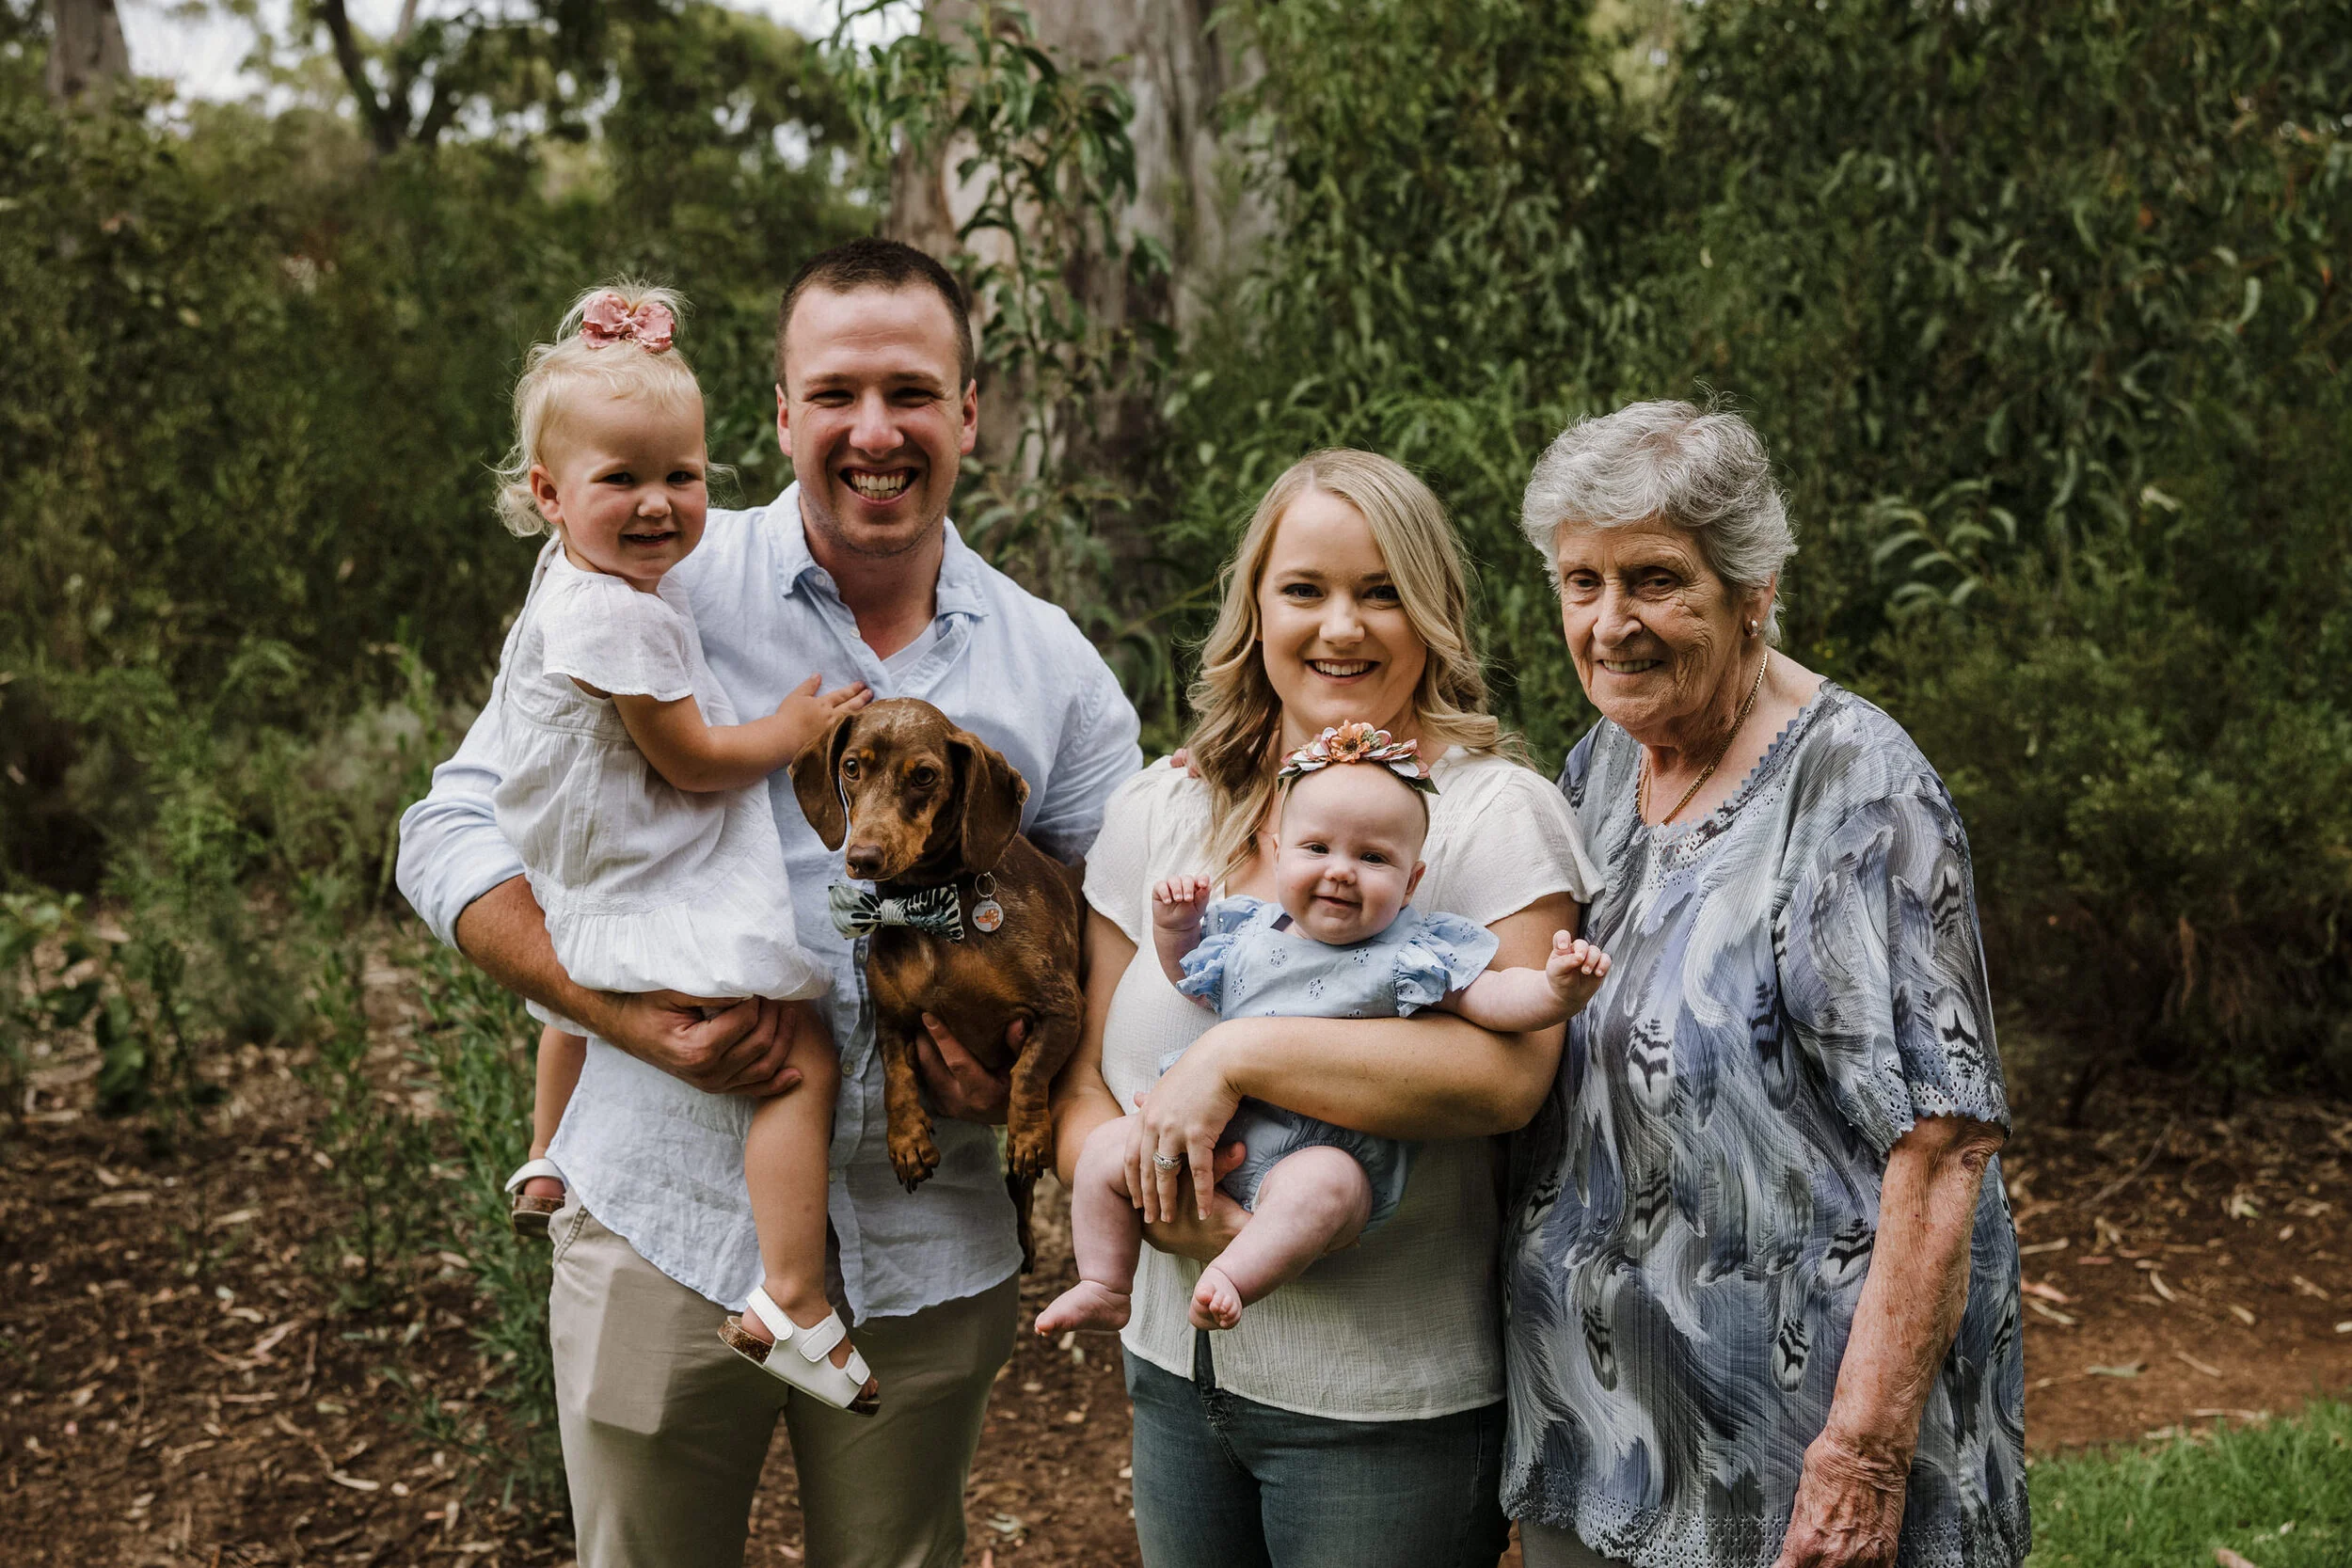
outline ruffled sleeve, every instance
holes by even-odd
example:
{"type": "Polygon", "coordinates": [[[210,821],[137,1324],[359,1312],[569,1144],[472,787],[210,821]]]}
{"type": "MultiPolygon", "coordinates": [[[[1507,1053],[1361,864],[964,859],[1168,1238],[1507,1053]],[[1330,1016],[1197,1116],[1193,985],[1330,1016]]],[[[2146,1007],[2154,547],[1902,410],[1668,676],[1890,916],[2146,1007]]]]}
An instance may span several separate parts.
{"type": "Polygon", "coordinates": [[[1250,927],[1266,905],[1263,901],[1243,895],[1214,901],[1205,911],[1201,940],[1181,961],[1185,975],[1176,988],[1184,994],[1216,1008],[1219,1005],[1228,959],[1240,934],[1250,927]]]}
{"type": "Polygon", "coordinates": [[[1499,941],[1489,930],[1454,914],[1435,912],[1418,915],[1413,931],[1397,949],[1392,971],[1397,1015],[1403,1017],[1438,1003],[1449,993],[1467,986],[1489,966],[1499,948],[1499,941]]]}
{"type": "Polygon", "coordinates": [[[1845,1118],[1883,1155],[1919,1118],[1954,1116],[2009,1128],[2010,1113],[1995,1042],[1967,847],[1959,818],[1940,785],[1930,785],[1859,804],[1820,842],[1788,901],[1774,932],[1784,1001],[1795,1037],[1820,1067],[1845,1118]]]}
{"type": "Polygon", "coordinates": [[[1169,817],[1180,813],[1189,780],[1165,758],[1130,776],[1109,797],[1099,832],[1087,854],[1083,891],[1088,906],[1112,922],[1140,950],[1151,944],[1149,905],[1160,841],[1169,832],[1169,817]]]}
{"type": "Polygon", "coordinates": [[[691,628],[678,610],[655,594],[636,592],[619,579],[575,573],[569,579],[553,583],[539,614],[547,673],[568,677],[609,694],[644,695],[662,702],[692,695],[691,628]]]}

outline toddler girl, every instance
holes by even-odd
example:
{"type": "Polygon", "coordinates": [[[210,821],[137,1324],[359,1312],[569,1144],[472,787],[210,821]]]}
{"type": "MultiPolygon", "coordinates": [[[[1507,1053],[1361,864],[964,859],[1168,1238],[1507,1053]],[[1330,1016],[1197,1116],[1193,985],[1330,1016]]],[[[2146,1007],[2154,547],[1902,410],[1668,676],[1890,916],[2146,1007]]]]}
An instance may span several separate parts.
{"type": "MultiPolygon", "coordinates": [[[[1610,961],[1598,949],[1560,931],[1544,969],[1489,970],[1499,943],[1488,931],[1453,915],[1415,911],[1406,903],[1425,869],[1418,857],[1429,825],[1423,796],[1436,788],[1412,741],[1397,742],[1367,723],[1334,727],[1285,760],[1275,865],[1279,903],[1241,895],[1209,902],[1206,878],[1175,878],[1154,887],[1152,916],[1156,953],[1171,983],[1225,1020],[1242,1016],[1399,1017],[1438,1006],[1497,1032],[1517,1033],[1558,1025],[1598,990],[1610,961]]],[[[1246,1145],[1245,1162],[1218,1184],[1253,1216],[1199,1279],[1189,1318],[1200,1328],[1233,1328],[1245,1307],[1387,1220],[1401,1199],[1409,1171],[1409,1146],[1246,1099],[1218,1141],[1246,1145]]],[[[1073,1328],[1117,1329],[1127,1323],[1148,1183],[1138,1117],[1103,1124],[1085,1144],[1075,1174],[1073,1243],[1082,1279],[1037,1318],[1041,1335],[1073,1328]]]]}
{"type": "MultiPolygon", "coordinates": [[[[587,293],[567,315],[560,341],[533,348],[515,394],[517,442],[505,468],[499,510],[516,534],[550,531],[498,681],[515,740],[511,766],[493,796],[499,824],[522,859],[557,956],[575,983],[599,991],[685,993],[715,1012],[746,998],[806,999],[829,989],[829,975],[797,942],[782,848],[763,783],[843,711],[863,705],[862,687],[818,695],[814,675],[770,714],[741,723],[707,665],[685,591],[667,576],[701,541],[707,506],[703,404],[696,379],[674,348],[675,298],[665,291],[628,286],[587,293]]],[[[828,1049],[795,1051],[803,1084],[755,1108],[744,1163],[766,1275],[742,1321],[730,1319],[722,1338],[777,1376],[834,1406],[871,1413],[879,1392],[824,1295],[827,1154],[839,1067],[828,1049]]],[[[562,1173],[546,1156],[585,1057],[580,1030],[533,1005],[541,1021],[532,1160],[509,1180],[517,1231],[544,1233],[563,1196],[562,1173]]]]}

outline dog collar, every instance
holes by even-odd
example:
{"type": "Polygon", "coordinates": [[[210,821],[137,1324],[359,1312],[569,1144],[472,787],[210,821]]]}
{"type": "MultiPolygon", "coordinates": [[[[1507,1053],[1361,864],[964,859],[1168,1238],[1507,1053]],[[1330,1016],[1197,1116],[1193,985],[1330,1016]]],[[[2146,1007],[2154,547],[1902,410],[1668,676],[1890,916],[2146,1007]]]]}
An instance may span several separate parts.
{"type": "Polygon", "coordinates": [[[943,884],[897,896],[885,896],[857,888],[846,882],[834,882],[828,889],[829,912],[836,928],[852,939],[883,926],[900,926],[945,936],[960,942],[964,935],[960,895],[954,883],[943,884]]]}

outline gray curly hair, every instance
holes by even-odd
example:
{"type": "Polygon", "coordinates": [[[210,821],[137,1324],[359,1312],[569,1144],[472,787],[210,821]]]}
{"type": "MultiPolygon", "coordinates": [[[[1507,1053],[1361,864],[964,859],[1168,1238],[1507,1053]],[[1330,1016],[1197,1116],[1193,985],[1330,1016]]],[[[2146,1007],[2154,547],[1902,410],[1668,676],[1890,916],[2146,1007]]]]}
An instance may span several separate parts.
{"type": "MultiPolygon", "coordinates": [[[[1633,403],[1610,414],[1580,420],[1556,437],[1534,467],[1522,500],[1521,530],[1557,582],[1557,534],[1564,524],[1607,529],[1656,518],[1692,534],[1710,569],[1734,591],[1752,592],[1770,583],[1798,548],[1783,494],[1773,481],[1764,445],[1753,427],[1735,413],[1676,401],[1633,403]]],[[[1776,594],[1765,631],[1769,641],[1780,641],[1780,603],[1776,594]]]]}

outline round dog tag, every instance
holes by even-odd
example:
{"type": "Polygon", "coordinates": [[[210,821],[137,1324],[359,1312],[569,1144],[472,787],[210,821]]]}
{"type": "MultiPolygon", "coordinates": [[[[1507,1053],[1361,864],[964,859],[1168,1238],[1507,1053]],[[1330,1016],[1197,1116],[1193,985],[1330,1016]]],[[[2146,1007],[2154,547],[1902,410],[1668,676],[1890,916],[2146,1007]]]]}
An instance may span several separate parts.
{"type": "Polygon", "coordinates": [[[994,882],[993,874],[983,873],[975,879],[974,890],[976,901],[970,915],[972,926],[984,934],[993,933],[1002,927],[1005,917],[1003,909],[993,897],[994,882]]]}

